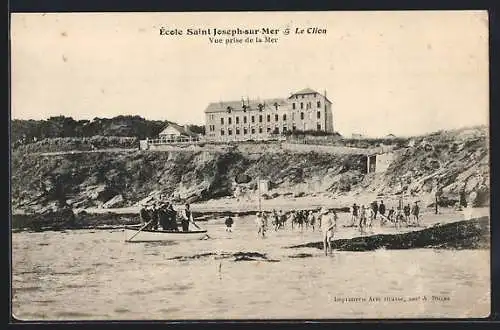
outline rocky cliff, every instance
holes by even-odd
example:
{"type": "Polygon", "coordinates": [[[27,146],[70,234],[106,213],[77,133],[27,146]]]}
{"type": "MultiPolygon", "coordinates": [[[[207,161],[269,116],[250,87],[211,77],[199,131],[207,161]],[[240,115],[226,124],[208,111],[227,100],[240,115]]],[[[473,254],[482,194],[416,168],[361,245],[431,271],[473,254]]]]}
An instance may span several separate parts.
{"type": "Polygon", "coordinates": [[[306,153],[288,151],[263,153],[258,144],[244,150],[236,148],[226,152],[204,151],[172,151],[168,152],[130,151],[119,153],[89,153],[54,155],[43,155],[14,151],[12,155],[12,201],[14,210],[38,211],[51,206],[56,201],[64,200],[74,207],[119,207],[133,205],[154,194],[163,193],[178,201],[196,201],[255,192],[258,178],[269,180],[269,190],[265,198],[286,194],[308,194],[326,192],[337,194],[361,194],[366,192],[385,195],[394,194],[433,194],[438,181],[444,200],[457,201],[461,192],[468,195],[472,190],[478,193],[477,203],[484,205],[489,203],[489,158],[487,129],[483,127],[471,129],[437,133],[412,139],[407,146],[394,150],[394,159],[385,173],[366,173],[366,156],[361,154],[333,154],[310,152],[306,153]],[[236,184],[236,177],[249,177],[249,182],[236,184]]]}

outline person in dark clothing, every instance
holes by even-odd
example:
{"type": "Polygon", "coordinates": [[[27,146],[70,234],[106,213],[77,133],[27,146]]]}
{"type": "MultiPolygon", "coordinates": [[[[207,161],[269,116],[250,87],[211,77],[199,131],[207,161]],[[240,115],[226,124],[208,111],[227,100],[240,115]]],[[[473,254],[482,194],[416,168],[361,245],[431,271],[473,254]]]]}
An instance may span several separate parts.
{"type": "Polygon", "coordinates": [[[147,229],[158,230],[159,219],[158,218],[159,214],[158,209],[160,208],[156,205],[153,205],[150,211],[150,219],[151,223],[150,224],[147,229]]]}
{"type": "Polygon", "coordinates": [[[162,225],[163,230],[170,230],[171,228],[169,221],[167,210],[168,204],[169,203],[161,205],[161,206],[158,210],[158,216],[161,227],[162,225]]]}
{"type": "Polygon", "coordinates": [[[386,207],[383,201],[381,201],[379,206],[378,207],[378,213],[382,215],[383,216],[385,216],[386,207]]]}
{"type": "Polygon", "coordinates": [[[410,220],[410,216],[411,210],[410,204],[406,204],[408,205],[404,206],[403,211],[405,219],[405,221],[407,224],[408,225],[410,220]]]}
{"type": "Polygon", "coordinates": [[[395,211],[393,207],[392,206],[388,213],[388,217],[387,217],[389,221],[394,222],[394,215],[395,211]]]}
{"type": "Polygon", "coordinates": [[[177,213],[173,208],[173,204],[171,203],[170,202],[166,210],[168,222],[170,230],[177,231],[178,231],[177,218],[177,213]]]}
{"type": "Polygon", "coordinates": [[[233,220],[230,216],[227,219],[226,217],[225,223],[226,227],[226,231],[231,232],[232,232],[232,225],[234,221],[233,220]]]}
{"type": "Polygon", "coordinates": [[[374,215],[373,216],[374,221],[377,217],[378,209],[378,206],[377,201],[373,201],[371,207],[373,211],[374,215]]]}
{"type": "Polygon", "coordinates": [[[359,207],[355,202],[352,207],[352,211],[351,226],[353,227],[357,224],[358,218],[358,213],[359,207]]]}
{"type": "Polygon", "coordinates": [[[149,222],[151,219],[149,210],[148,210],[146,205],[144,205],[140,210],[140,215],[141,221],[143,225],[149,222]]]}

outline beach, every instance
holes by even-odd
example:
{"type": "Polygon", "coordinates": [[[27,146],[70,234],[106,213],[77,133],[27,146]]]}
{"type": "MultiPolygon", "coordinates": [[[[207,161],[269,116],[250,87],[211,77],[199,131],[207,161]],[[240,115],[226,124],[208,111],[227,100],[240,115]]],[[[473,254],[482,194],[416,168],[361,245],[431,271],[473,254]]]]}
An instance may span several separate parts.
{"type": "MultiPolygon", "coordinates": [[[[144,319],[169,320],[192,319],[292,319],[454,317],[483,317],[489,314],[490,293],[489,250],[446,250],[440,249],[380,250],[365,252],[334,251],[332,256],[324,256],[323,251],[315,248],[290,248],[290,246],[322,240],[319,231],[290,229],[266,232],[266,238],[258,238],[253,216],[236,217],[232,233],[225,232],[224,217],[198,223],[208,230],[211,238],[207,240],[184,242],[141,242],[139,233],[136,243],[125,243],[126,233],[121,230],[77,230],[13,233],[13,311],[16,318],[28,320],[107,320],[144,319]]],[[[456,221],[457,212],[444,212],[439,215],[423,213],[423,223],[427,225],[456,221]]],[[[341,226],[350,220],[347,214],[340,214],[339,227],[334,238],[358,237],[358,229],[341,226]]],[[[376,223],[371,234],[402,232],[392,227],[380,228],[376,223]]],[[[488,209],[477,209],[477,213],[488,214],[488,209]]]]}

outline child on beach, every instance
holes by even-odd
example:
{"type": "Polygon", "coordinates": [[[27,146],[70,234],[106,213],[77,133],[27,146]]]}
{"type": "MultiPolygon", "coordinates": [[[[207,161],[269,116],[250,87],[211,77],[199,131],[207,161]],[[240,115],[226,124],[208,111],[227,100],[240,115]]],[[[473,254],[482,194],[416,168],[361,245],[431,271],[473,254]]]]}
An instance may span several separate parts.
{"type": "Polygon", "coordinates": [[[232,232],[232,225],[234,221],[233,220],[230,216],[225,220],[226,230],[228,232],[232,232]]]}

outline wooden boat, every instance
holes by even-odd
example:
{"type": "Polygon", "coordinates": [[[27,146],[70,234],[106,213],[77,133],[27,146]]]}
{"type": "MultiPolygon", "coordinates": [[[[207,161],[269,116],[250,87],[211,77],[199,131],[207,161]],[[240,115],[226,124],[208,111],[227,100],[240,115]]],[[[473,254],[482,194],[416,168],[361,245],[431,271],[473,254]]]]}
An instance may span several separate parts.
{"type": "MultiPolygon", "coordinates": [[[[207,237],[207,230],[202,230],[186,231],[188,232],[181,231],[161,230],[143,229],[130,241],[167,241],[190,240],[198,240],[203,239],[207,237]]],[[[126,241],[131,237],[138,232],[142,225],[130,225],[123,228],[127,237],[126,241]]]]}

